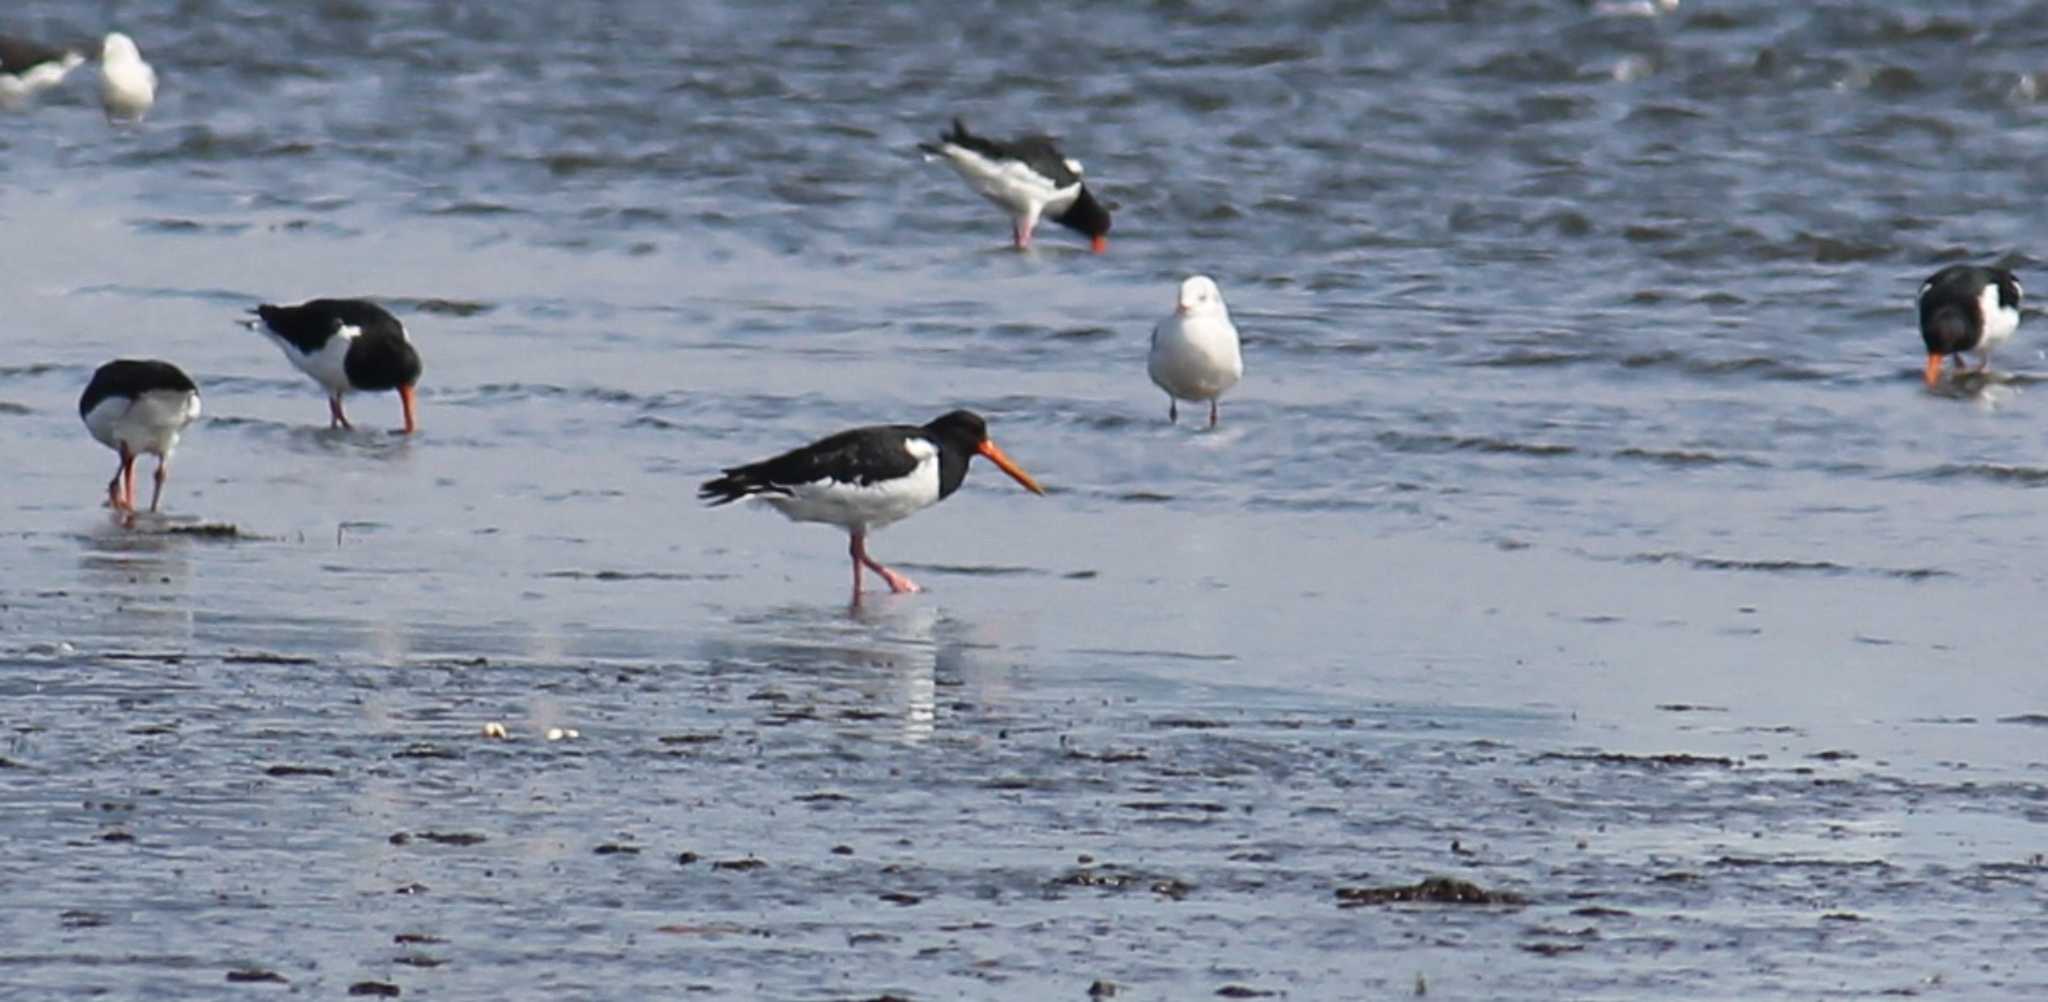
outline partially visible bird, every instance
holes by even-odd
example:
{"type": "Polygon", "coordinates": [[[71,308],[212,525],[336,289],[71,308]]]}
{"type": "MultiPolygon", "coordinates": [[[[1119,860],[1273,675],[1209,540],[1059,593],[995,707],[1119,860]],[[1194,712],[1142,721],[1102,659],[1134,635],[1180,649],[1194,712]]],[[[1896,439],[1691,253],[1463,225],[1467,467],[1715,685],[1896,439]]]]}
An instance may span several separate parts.
{"type": "Polygon", "coordinates": [[[102,104],[109,122],[138,123],[153,106],[157,82],[155,71],[140,55],[135,43],[125,34],[114,32],[104,37],[100,62],[102,104]]]}
{"type": "Polygon", "coordinates": [[[1042,487],[989,439],[984,419],[971,411],[954,410],[924,425],[879,425],[848,430],[766,460],[724,470],[724,476],[703,483],[698,496],[715,507],[746,497],[758,497],[794,521],[827,523],[849,531],[853,576],[853,604],[860,603],[863,566],[876,572],[896,593],[921,591],[912,580],[869,557],[864,546],[867,534],[945,499],[960,487],[975,454],[987,458],[1033,494],[1044,494],[1042,487]]]}
{"type": "Polygon", "coordinates": [[[1154,326],[1147,365],[1152,381],[1169,395],[1169,420],[1177,423],[1177,400],[1209,401],[1209,427],[1215,427],[1219,420],[1217,398],[1240,382],[1243,366],[1238,334],[1214,280],[1198,274],[1184,280],[1179,289],[1175,312],[1154,326]]]}
{"type": "Polygon", "coordinates": [[[1988,370],[1992,347],[2011,338],[2019,323],[2023,288],[2011,272],[1997,268],[1968,265],[1951,265],[1940,270],[1923,283],[1917,295],[1920,328],[1927,354],[1923,378],[1930,389],[1939,385],[1944,357],[1956,356],[1956,370],[1961,371],[1964,351],[1980,351],[1979,373],[1988,370]]]}
{"type": "Polygon", "coordinates": [[[1042,215],[1089,237],[1094,253],[1105,252],[1112,216],[1081,181],[1082,164],[1064,155],[1049,136],[1029,135],[1006,141],[973,135],[957,117],[950,133],[942,133],[937,143],[919,143],[919,148],[929,157],[943,157],[972,189],[1012,214],[1014,246],[1025,250],[1042,215]]]}
{"type": "Polygon", "coordinates": [[[295,306],[261,305],[253,311],[257,318],[246,325],[265,334],[295,367],[310,377],[328,393],[332,427],[352,428],[343,410],[342,396],[351,391],[396,391],[401,399],[405,433],[416,431],[415,387],[422,373],[421,360],[402,323],[382,307],[367,300],[321,298],[295,306]]]}
{"type": "Polygon", "coordinates": [[[17,37],[0,36],[0,108],[15,110],[24,107],[29,99],[39,92],[57,85],[76,67],[84,61],[84,56],[75,50],[60,49],[17,37]]]}
{"type": "Polygon", "coordinates": [[[183,430],[201,414],[201,399],[196,385],[178,366],[159,360],[118,359],[97,368],[78,401],[81,418],[95,439],[120,454],[116,473],[108,486],[109,505],[118,512],[134,513],[135,501],[133,466],[137,456],[147,453],[158,456],[150,511],[158,511],[170,459],[183,430]]]}

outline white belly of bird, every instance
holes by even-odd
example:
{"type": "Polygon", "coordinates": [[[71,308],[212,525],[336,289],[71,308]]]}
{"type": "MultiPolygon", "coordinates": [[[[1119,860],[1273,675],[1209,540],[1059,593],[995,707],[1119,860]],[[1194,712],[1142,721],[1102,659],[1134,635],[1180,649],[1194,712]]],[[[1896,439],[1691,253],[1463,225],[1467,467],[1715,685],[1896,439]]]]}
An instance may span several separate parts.
{"type": "Polygon", "coordinates": [[[306,355],[290,342],[264,328],[265,335],[278,346],[288,360],[331,394],[343,394],[351,389],[345,369],[345,359],[352,342],[361,332],[358,327],[343,326],[316,352],[306,355]]]}
{"type": "Polygon", "coordinates": [[[1242,359],[1235,330],[1227,318],[1195,317],[1183,318],[1175,317],[1163,323],[1156,332],[1149,359],[1149,373],[1155,384],[1175,398],[1194,401],[1214,399],[1234,386],[1242,378],[1242,359]]]}
{"type": "Polygon", "coordinates": [[[1986,286],[1980,297],[1980,304],[1983,317],[1983,331],[1980,349],[1986,349],[2010,339],[2015,332],[2020,320],[2019,310],[2000,306],[1998,286],[1994,283],[1986,286]]]}
{"type": "Polygon", "coordinates": [[[181,431],[201,414],[201,402],[197,393],[179,390],[155,390],[146,392],[133,400],[116,397],[101,401],[84,416],[85,423],[94,438],[110,448],[119,449],[124,445],[131,454],[153,454],[167,457],[177,444],[181,431]]]}
{"type": "Polygon", "coordinates": [[[949,161],[972,188],[990,200],[1020,215],[1031,213],[1033,207],[1057,217],[1070,208],[1079,191],[1079,182],[1059,189],[1037,172],[1016,161],[994,161],[964,147],[948,144],[944,147],[949,161]]]}
{"type": "Polygon", "coordinates": [[[153,104],[155,89],[154,71],[144,63],[134,62],[102,66],[102,97],[104,110],[111,117],[123,120],[138,120],[146,114],[153,104]]]}
{"type": "Polygon", "coordinates": [[[911,448],[920,457],[917,466],[905,476],[866,485],[826,480],[791,486],[789,496],[757,495],[792,520],[832,524],[851,530],[879,529],[935,503],[939,497],[939,474],[936,450],[925,442],[912,442],[911,448]]]}

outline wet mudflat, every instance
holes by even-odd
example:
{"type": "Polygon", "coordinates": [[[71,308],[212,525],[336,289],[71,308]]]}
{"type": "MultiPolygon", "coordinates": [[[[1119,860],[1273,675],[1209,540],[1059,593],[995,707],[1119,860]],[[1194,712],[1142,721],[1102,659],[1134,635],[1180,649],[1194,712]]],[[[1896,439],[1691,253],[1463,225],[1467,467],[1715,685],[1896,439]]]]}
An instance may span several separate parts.
{"type": "MultiPolygon", "coordinates": [[[[780,998],[2028,998],[2048,990],[2042,898],[2048,701],[2037,621],[2048,474],[2034,315],[1989,375],[1922,390],[1910,295],[1941,263],[1994,260],[2036,276],[2039,17],[2026,5],[1687,3],[1676,16],[1632,17],[1567,3],[1142,7],[1017,18],[993,4],[747,9],[712,3],[480,8],[409,2],[123,12],[166,85],[145,129],[111,133],[73,85],[0,130],[0,299],[10,307],[0,413],[0,996],[21,997],[780,998]],[[931,589],[847,610],[845,538],[754,511],[697,507],[702,478],[847,425],[927,418],[971,406],[1050,493],[1031,498],[980,467],[956,497],[873,539],[874,552],[931,589]],[[425,357],[419,436],[395,436],[396,399],[352,399],[358,431],[328,432],[319,392],[237,322],[255,302],[372,294],[404,316],[425,357]],[[957,113],[994,132],[1057,131],[1118,214],[1108,255],[1048,230],[1033,255],[1006,250],[1004,219],[911,149],[957,113]],[[114,460],[78,424],[75,399],[93,366],[123,353],[176,358],[206,394],[156,517],[120,527],[95,506],[114,460]],[[1144,374],[1145,334],[1193,270],[1216,276],[1246,337],[1247,375],[1215,433],[1173,426],[1144,374]]],[[[99,31],[72,5],[29,0],[0,31],[99,31]]]]}

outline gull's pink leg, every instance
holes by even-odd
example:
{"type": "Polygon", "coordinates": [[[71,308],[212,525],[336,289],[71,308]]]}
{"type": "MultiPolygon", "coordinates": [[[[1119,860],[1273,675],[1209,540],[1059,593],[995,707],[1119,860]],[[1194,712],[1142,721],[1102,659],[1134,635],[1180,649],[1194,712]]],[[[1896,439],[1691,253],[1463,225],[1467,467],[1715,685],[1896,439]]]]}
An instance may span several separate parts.
{"type": "Polygon", "coordinates": [[[911,580],[874,560],[865,550],[864,534],[856,534],[853,538],[852,553],[858,564],[864,564],[882,577],[887,582],[894,593],[918,592],[923,590],[911,580]]]}
{"type": "Polygon", "coordinates": [[[329,398],[331,418],[330,428],[339,428],[348,429],[353,427],[344,415],[341,394],[331,394],[329,398]]]}
{"type": "Polygon", "coordinates": [[[108,486],[108,507],[117,512],[121,511],[123,507],[121,488],[122,480],[122,472],[126,461],[125,454],[117,464],[117,469],[108,486]]]}
{"type": "Polygon", "coordinates": [[[1209,427],[1213,429],[1217,426],[1219,417],[1218,412],[1218,404],[1217,400],[1212,398],[1210,408],[1209,427]]]}
{"type": "Polygon", "coordinates": [[[1013,238],[1014,246],[1021,251],[1030,247],[1031,231],[1022,219],[1013,220],[1013,238]]]}

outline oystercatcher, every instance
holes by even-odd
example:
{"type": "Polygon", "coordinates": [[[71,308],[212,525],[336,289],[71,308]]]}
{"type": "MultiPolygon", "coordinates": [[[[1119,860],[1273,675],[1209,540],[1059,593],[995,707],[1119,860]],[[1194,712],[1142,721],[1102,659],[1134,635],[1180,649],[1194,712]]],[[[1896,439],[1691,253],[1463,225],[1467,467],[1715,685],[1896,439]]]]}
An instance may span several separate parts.
{"type": "Polygon", "coordinates": [[[903,425],[868,426],[845,431],[764,461],[726,469],[723,476],[703,483],[698,496],[714,507],[755,495],[794,521],[823,522],[848,530],[853,571],[853,603],[860,603],[863,565],[878,573],[895,593],[921,591],[913,581],[870,558],[864,545],[867,534],[947,498],[961,485],[973,455],[986,457],[1033,494],[1044,494],[1042,487],[989,439],[984,419],[971,411],[955,410],[921,426],[903,425]]]}
{"type": "Polygon", "coordinates": [[[138,123],[153,105],[157,81],[155,71],[140,55],[135,43],[125,34],[115,32],[105,36],[100,60],[102,105],[110,123],[138,123]]]}
{"type": "Polygon", "coordinates": [[[352,428],[343,411],[342,397],[348,392],[396,390],[402,402],[405,434],[416,431],[414,388],[422,373],[421,361],[402,323],[382,307],[363,299],[322,299],[294,306],[262,305],[253,310],[258,319],[246,324],[266,334],[280,348],[288,360],[328,392],[332,427],[352,428]]]}
{"type": "Polygon", "coordinates": [[[118,452],[121,461],[108,489],[109,505],[118,512],[134,513],[133,465],[138,456],[147,452],[158,457],[150,510],[157,512],[170,458],[183,430],[201,414],[201,399],[195,383],[174,364],[157,360],[118,359],[97,368],[78,401],[81,418],[95,439],[118,452]]]}
{"type": "Polygon", "coordinates": [[[975,191],[1012,214],[1014,246],[1025,250],[1042,215],[1049,213],[1054,221],[1090,237],[1093,252],[1104,253],[1111,224],[1110,212],[1093,197],[1081,179],[1082,165],[1062,153],[1051,138],[1037,134],[1006,141],[972,135],[957,117],[949,134],[942,134],[937,144],[920,143],[918,147],[930,157],[943,157],[975,191]]]}
{"type": "Polygon", "coordinates": [[[84,56],[75,50],[59,49],[17,37],[0,36],[0,107],[15,109],[22,107],[35,93],[58,85],[69,72],[84,61],[84,56]]]}
{"type": "Polygon", "coordinates": [[[1169,395],[1169,420],[1177,423],[1177,400],[1209,401],[1209,427],[1218,424],[1218,398],[1240,381],[1243,371],[1238,335],[1216,284],[1207,276],[1195,275],[1181,283],[1174,313],[1157,324],[1152,333],[1148,367],[1151,380],[1169,395]]]}
{"type": "Polygon", "coordinates": [[[2023,289],[2012,273],[2002,269],[1968,265],[1950,265],[1937,272],[1923,283],[1917,296],[1921,333],[1928,353],[1924,373],[1926,385],[1931,388],[1939,384],[1944,356],[1956,356],[1957,371],[1963,366],[1962,351],[1980,351],[1979,372],[1988,370],[1992,347],[2009,339],[2018,327],[2023,289]]]}

